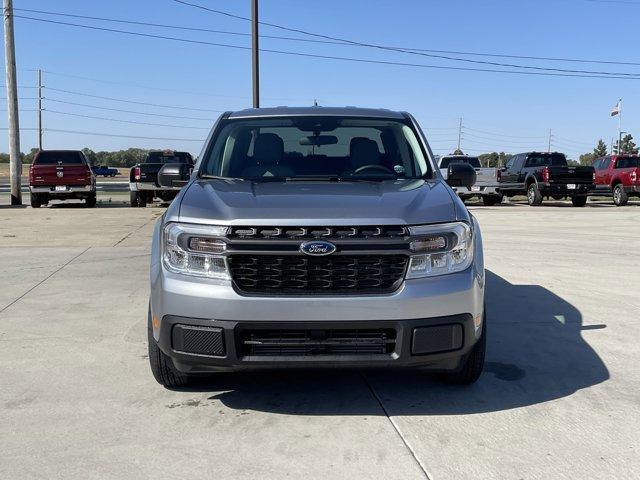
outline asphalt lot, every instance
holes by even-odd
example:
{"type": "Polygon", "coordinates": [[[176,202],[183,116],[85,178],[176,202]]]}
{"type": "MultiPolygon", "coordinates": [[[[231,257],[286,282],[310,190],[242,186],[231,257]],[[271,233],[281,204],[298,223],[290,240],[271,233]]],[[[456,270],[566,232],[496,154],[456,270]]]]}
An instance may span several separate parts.
{"type": "Polygon", "coordinates": [[[445,386],[423,373],[354,372],[350,371],[242,374],[221,374],[191,390],[169,391],[156,384],[149,371],[146,347],[146,318],[150,232],[163,208],[82,208],[0,209],[0,345],[0,478],[129,479],[399,478],[464,479],[640,479],[640,341],[640,301],[637,284],[640,244],[640,205],[617,208],[605,203],[578,209],[560,201],[553,206],[506,205],[471,208],[482,224],[487,269],[488,357],[485,372],[477,384],[467,388],[445,386]]]}

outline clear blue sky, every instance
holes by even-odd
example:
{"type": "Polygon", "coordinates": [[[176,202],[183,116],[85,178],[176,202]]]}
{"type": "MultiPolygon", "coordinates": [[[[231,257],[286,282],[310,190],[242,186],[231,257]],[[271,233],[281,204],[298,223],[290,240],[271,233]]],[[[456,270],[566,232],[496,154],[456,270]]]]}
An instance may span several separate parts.
{"type": "MultiPolygon", "coordinates": [[[[618,98],[624,98],[623,130],[637,134],[640,80],[528,76],[355,63],[262,53],[261,57],[263,105],[310,105],[316,97],[322,105],[355,105],[407,110],[414,113],[424,127],[437,153],[446,153],[456,146],[458,117],[464,117],[465,134],[461,145],[469,153],[497,150],[512,152],[546,148],[548,128],[557,136],[553,147],[574,157],[588,150],[601,136],[608,144],[617,131],[617,121],[608,115],[618,98]]],[[[247,51],[129,36],[15,18],[19,85],[36,85],[36,69],[134,85],[130,87],[45,73],[45,87],[116,98],[212,111],[182,110],[116,102],[44,89],[46,98],[142,112],[203,118],[199,120],[177,119],[95,109],[45,100],[45,128],[148,137],[202,140],[220,111],[251,106],[251,52],[247,51]],[[52,111],[199,128],[195,129],[128,124],[59,114],[52,111]]],[[[637,25],[640,14],[640,1],[582,0],[325,0],[321,1],[261,0],[261,20],[357,41],[427,49],[640,62],[637,25]]],[[[250,23],[188,7],[169,0],[111,0],[103,2],[86,1],[14,0],[14,7],[249,33],[250,23]]],[[[263,38],[261,46],[265,48],[380,60],[475,68],[483,66],[351,46],[322,45],[263,38]]],[[[96,151],[132,147],[177,148],[198,153],[203,142],[135,139],[45,131],[45,148],[91,148],[96,151]]],[[[16,11],[21,15],[207,41],[249,46],[249,38],[56,17],[16,11]]],[[[573,69],[640,73],[640,66],[589,64],[460,56],[465,58],[573,69]]],[[[249,17],[250,0],[190,0],[196,3],[249,17]]],[[[35,132],[26,130],[21,137],[23,152],[36,145],[35,132]]],[[[23,111],[21,127],[36,127],[36,113],[23,111]]],[[[301,36],[263,26],[262,34],[301,36]]],[[[20,109],[35,109],[35,100],[21,100],[20,109]]],[[[35,97],[34,89],[21,89],[21,98],[35,97]]],[[[0,150],[7,151],[6,131],[1,135],[0,150]]],[[[0,126],[7,127],[5,111],[0,126]]]]}

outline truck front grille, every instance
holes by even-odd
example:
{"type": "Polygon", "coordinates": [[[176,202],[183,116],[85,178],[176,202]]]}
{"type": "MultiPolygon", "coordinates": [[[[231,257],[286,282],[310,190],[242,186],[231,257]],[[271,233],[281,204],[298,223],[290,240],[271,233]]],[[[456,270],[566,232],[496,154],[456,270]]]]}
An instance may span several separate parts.
{"type": "Polygon", "coordinates": [[[396,332],[392,329],[359,329],[343,330],[339,329],[323,330],[290,330],[284,329],[264,330],[257,329],[240,331],[240,347],[243,356],[317,356],[324,355],[328,356],[367,355],[389,355],[395,350],[396,332]]]}
{"type": "Polygon", "coordinates": [[[233,254],[228,257],[229,266],[233,282],[240,292],[251,294],[344,294],[364,293],[379,294],[395,291],[401,284],[408,262],[408,255],[337,255],[322,257],[312,257],[299,255],[247,254],[233,254]]]}
{"type": "Polygon", "coordinates": [[[228,235],[229,239],[250,239],[254,240],[267,239],[289,239],[300,240],[321,238],[326,239],[353,238],[367,239],[372,238],[401,238],[408,235],[408,229],[403,226],[347,226],[341,227],[337,226],[299,227],[271,227],[261,226],[259,227],[232,227],[228,235]]]}

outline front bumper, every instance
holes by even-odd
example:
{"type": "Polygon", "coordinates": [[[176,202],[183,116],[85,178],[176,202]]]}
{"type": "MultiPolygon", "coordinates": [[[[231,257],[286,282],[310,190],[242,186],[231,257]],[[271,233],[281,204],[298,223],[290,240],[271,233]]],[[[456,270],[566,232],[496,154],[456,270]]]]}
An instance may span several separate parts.
{"type": "MultiPolygon", "coordinates": [[[[158,344],[162,351],[171,357],[177,369],[186,373],[204,373],[218,371],[287,368],[333,368],[337,367],[366,368],[396,368],[419,367],[431,370],[448,371],[458,369],[461,360],[476,342],[476,331],[473,318],[469,313],[452,316],[405,320],[367,321],[262,322],[254,321],[225,321],[168,316],[163,318],[159,333],[158,344]],[[244,331],[261,332],[281,332],[286,338],[286,332],[304,329],[313,332],[370,330],[373,328],[395,332],[391,349],[384,353],[334,353],[308,355],[292,354],[289,350],[263,355],[248,352],[242,340],[244,331]],[[181,349],[183,344],[178,338],[175,329],[181,330],[182,326],[204,327],[206,331],[217,330],[220,336],[217,342],[219,350],[212,354],[187,353],[181,349]],[[449,337],[442,339],[443,329],[448,329],[449,337]],[[434,344],[433,335],[439,336],[435,340],[439,344],[434,344]]],[[[199,343],[212,343],[208,338],[199,343]]]]}

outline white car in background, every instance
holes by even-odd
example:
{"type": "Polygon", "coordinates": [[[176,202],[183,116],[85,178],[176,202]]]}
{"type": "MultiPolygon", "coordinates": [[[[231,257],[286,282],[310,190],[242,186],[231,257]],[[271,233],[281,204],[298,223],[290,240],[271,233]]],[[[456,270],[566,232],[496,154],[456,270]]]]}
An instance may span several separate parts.
{"type": "Polygon", "coordinates": [[[481,197],[485,206],[491,206],[501,202],[503,197],[499,190],[500,174],[500,170],[496,168],[482,168],[481,164],[478,157],[465,155],[448,155],[440,158],[438,162],[438,166],[445,180],[447,179],[449,165],[455,163],[463,163],[470,164],[476,170],[476,182],[471,188],[463,187],[454,187],[455,191],[462,200],[474,197],[481,197]]]}

